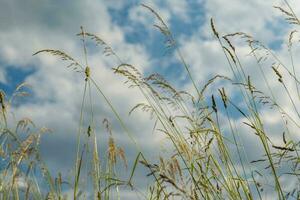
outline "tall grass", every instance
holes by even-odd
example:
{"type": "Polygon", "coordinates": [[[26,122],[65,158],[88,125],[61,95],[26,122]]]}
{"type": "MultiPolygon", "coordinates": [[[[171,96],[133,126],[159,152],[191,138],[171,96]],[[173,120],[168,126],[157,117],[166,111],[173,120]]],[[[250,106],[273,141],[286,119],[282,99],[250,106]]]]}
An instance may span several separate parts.
{"type": "MultiPolygon", "coordinates": [[[[46,53],[57,57],[66,62],[68,67],[83,74],[83,87],[82,102],[78,121],[77,148],[74,164],[73,177],[71,181],[64,180],[59,172],[57,177],[52,176],[39,155],[39,139],[46,129],[39,130],[29,119],[22,119],[14,126],[7,122],[7,113],[14,97],[27,94],[22,92],[23,84],[17,88],[11,101],[6,97],[4,91],[0,91],[1,117],[1,155],[4,159],[0,180],[0,199],[121,199],[120,186],[136,192],[138,187],[134,185],[135,172],[138,165],[144,166],[149,172],[149,179],[153,181],[144,195],[146,199],[262,199],[270,198],[283,199],[300,199],[299,142],[294,139],[290,124],[299,131],[299,83],[293,51],[295,30],[291,30],[288,41],[288,50],[292,66],[283,63],[273,50],[246,33],[241,32],[222,34],[212,18],[210,22],[212,33],[224,54],[232,77],[217,74],[210,79],[202,87],[198,85],[195,77],[168,26],[157,12],[147,5],[142,5],[158,22],[155,26],[166,39],[166,48],[173,50],[186,73],[193,87],[193,91],[181,91],[175,88],[162,76],[156,73],[145,76],[134,66],[124,62],[112,48],[97,35],[86,32],[81,26],[81,31],[78,35],[82,41],[84,59],[82,63],[60,50],[44,49],[33,54],[46,53]],[[137,104],[129,113],[139,109],[147,113],[156,120],[155,130],[168,138],[172,148],[169,155],[153,161],[148,159],[111,101],[105,94],[101,88],[106,86],[98,84],[87,59],[88,55],[87,40],[93,41],[104,49],[104,54],[116,59],[119,64],[112,69],[115,74],[124,78],[129,87],[135,87],[143,95],[145,102],[137,104]],[[133,163],[127,163],[124,149],[118,146],[115,142],[110,122],[105,119],[102,123],[109,135],[106,155],[99,155],[97,142],[99,136],[96,131],[94,115],[95,109],[92,97],[92,87],[104,99],[127,136],[135,147],[137,156],[133,163]],[[252,76],[248,74],[234,41],[241,40],[249,49],[249,54],[256,62],[256,67],[263,79],[256,86],[252,76]],[[281,116],[283,130],[281,146],[272,141],[272,134],[269,130],[262,113],[263,109],[270,110],[273,115],[281,116]],[[249,160],[249,149],[245,149],[245,133],[239,129],[250,130],[258,140],[257,148],[263,150],[256,160],[249,160]],[[281,104],[271,86],[276,78],[282,94],[289,100],[291,111],[281,104]],[[122,167],[132,167],[125,181],[118,176],[118,159],[123,161],[122,167]],[[225,88],[210,89],[212,85],[218,88],[218,82],[230,84],[240,98],[231,97],[225,88]],[[294,182],[293,187],[287,187],[287,179],[294,182]],[[268,76],[266,70],[273,70],[273,76],[268,76]],[[72,191],[72,196],[66,196],[65,191],[72,191]],[[25,136],[20,136],[19,131],[26,132],[25,136]],[[83,109],[89,109],[88,114],[84,113],[83,109]],[[236,120],[242,118],[242,125],[236,120]],[[269,91],[261,91],[265,87],[269,91]],[[36,171],[42,172],[38,176],[36,171]],[[48,185],[42,187],[44,182],[48,185]]],[[[285,7],[274,7],[284,14],[288,23],[299,26],[300,21],[286,0],[285,7]]]]}

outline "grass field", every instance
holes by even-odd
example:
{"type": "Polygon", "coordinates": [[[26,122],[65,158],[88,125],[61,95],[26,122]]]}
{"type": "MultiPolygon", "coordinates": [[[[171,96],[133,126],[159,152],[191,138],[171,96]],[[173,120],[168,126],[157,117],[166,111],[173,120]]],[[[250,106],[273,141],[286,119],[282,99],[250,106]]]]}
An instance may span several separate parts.
{"type": "Polygon", "coordinates": [[[297,55],[299,51],[299,35],[297,31],[300,21],[290,4],[285,0],[284,6],[274,8],[281,14],[286,23],[291,25],[286,47],[286,55],[279,55],[254,37],[245,32],[225,33],[217,27],[221,22],[210,19],[210,31],[227,61],[223,66],[232,75],[213,74],[204,85],[199,85],[197,81],[199,74],[194,73],[189,66],[186,56],[177,42],[167,24],[157,11],[147,5],[141,5],[157,22],[154,26],[165,40],[166,51],[172,51],[180,62],[191,88],[174,87],[169,80],[157,73],[145,75],[135,66],[125,61],[106,41],[82,27],[77,35],[82,44],[83,60],[77,60],[62,50],[50,49],[43,49],[32,54],[37,58],[43,54],[61,60],[70,71],[78,72],[82,77],[81,85],[84,89],[82,94],[76,94],[81,100],[81,106],[77,108],[78,118],[76,138],[76,148],[74,164],[70,174],[66,175],[58,171],[53,174],[44,160],[40,151],[41,139],[50,132],[52,127],[40,128],[29,117],[14,122],[12,113],[14,102],[19,98],[28,98],[29,90],[26,83],[20,84],[12,95],[6,95],[6,91],[0,91],[1,116],[0,121],[1,158],[0,195],[1,199],[125,199],[122,191],[126,190],[136,195],[138,199],[262,199],[300,199],[300,159],[299,155],[300,103],[299,81],[297,71],[297,55]],[[129,87],[143,97],[143,101],[132,108],[128,108],[130,115],[140,111],[149,114],[149,120],[155,124],[149,131],[160,135],[164,138],[167,151],[154,158],[145,153],[138,139],[125,121],[131,120],[130,116],[125,119],[102,89],[111,83],[99,84],[96,79],[97,75],[89,64],[90,43],[95,44],[103,50],[103,55],[117,62],[111,70],[129,87]],[[98,111],[96,95],[100,96],[114,117],[113,121],[121,127],[122,137],[126,137],[134,148],[134,159],[128,159],[126,148],[118,144],[111,120],[102,119],[102,131],[106,134],[103,138],[97,128],[100,121],[94,116],[98,111]],[[136,183],[138,169],[143,169],[143,178],[150,183],[145,190],[136,183]],[[105,151],[99,151],[99,139],[106,141],[105,151]],[[250,141],[257,141],[254,146],[250,141]],[[287,64],[283,57],[289,59],[287,64]],[[253,152],[257,152],[253,160],[253,152]]]}

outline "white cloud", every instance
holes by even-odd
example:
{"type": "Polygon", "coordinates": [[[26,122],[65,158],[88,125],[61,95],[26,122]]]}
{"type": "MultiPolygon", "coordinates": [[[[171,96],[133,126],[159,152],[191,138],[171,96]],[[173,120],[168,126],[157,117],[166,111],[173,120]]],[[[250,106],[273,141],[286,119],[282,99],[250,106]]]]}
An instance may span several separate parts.
{"type": "Polygon", "coordinates": [[[4,69],[0,67],[0,83],[5,83],[3,84],[7,83],[6,74],[7,73],[3,70],[4,69]]]}
{"type": "MultiPolygon", "coordinates": [[[[266,27],[267,23],[274,23],[278,14],[273,7],[273,5],[276,5],[278,1],[247,1],[233,0],[229,2],[219,0],[209,1],[205,2],[206,15],[208,18],[213,17],[216,22],[217,28],[220,32],[227,33],[231,33],[239,31],[246,32],[250,34],[254,34],[257,39],[261,39],[265,41],[272,41],[276,36],[274,32],[266,27]]],[[[204,32],[210,31],[209,23],[203,29],[204,32]]]]}
{"type": "Polygon", "coordinates": [[[176,16],[180,18],[181,19],[186,22],[190,20],[190,18],[188,14],[188,12],[190,8],[188,2],[184,0],[168,0],[164,3],[166,3],[166,7],[171,10],[172,14],[172,16],[176,16]]]}
{"type": "MultiPolygon", "coordinates": [[[[152,25],[157,22],[155,16],[151,13],[144,7],[140,5],[137,5],[129,9],[129,19],[132,21],[140,23],[144,25],[144,26],[152,29],[152,25]]],[[[152,1],[145,1],[147,2],[143,2],[143,4],[150,7],[156,11],[162,18],[167,25],[171,25],[169,21],[171,16],[170,10],[164,7],[162,9],[158,4],[158,2],[152,1]]]]}

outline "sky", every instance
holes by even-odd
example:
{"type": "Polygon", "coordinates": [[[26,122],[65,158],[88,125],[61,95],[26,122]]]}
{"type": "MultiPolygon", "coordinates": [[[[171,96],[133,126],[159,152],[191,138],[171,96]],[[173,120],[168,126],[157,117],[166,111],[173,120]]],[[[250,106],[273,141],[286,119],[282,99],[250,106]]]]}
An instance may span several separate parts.
{"type": "MultiPolygon", "coordinates": [[[[176,87],[181,89],[192,90],[192,85],[184,69],[180,63],[174,51],[166,51],[163,35],[152,25],[157,22],[152,14],[140,5],[141,3],[150,6],[160,14],[170,28],[185,59],[190,68],[197,85],[203,85],[216,74],[232,77],[232,74],[217,40],[213,35],[210,26],[210,18],[213,17],[217,28],[220,33],[246,32],[276,52],[285,63],[290,64],[287,48],[287,43],[289,31],[294,28],[284,21],[281,13],[272,6],[284,5],[282,0],[226,0],[148,0],[144,1],[134,0],[88,0],[84,1],[76,0],[0,0],[0,89],[11,95],[15,87],[24,81],[30,85],[31,96],[13,105],[12,110],[16,121],[25,117],[31,118],[37,126],[50,128],[52,133],[44,135],[41,146],[41,151],[45,162],[49,165],[52,172],[58,171],[69,172],[74,162],[74,156],[81,101],[84,83],[84,76],[65,67],[66,64],[54,57],[42,54],[33,56],[34,53],[42,49],[57,49],[65,51],[80,61],[84,60],[81,40],[76,34],[80,32],[81,25],[86,31],[97,35],[110,45],[122,60],[135,66],[145,75],[156,72],[161,74],[176,87]]],[[[128,113],[133,106],[143,101],[143,97],[137,90],[128,88],[124,83],[124,79],[114,74],[111,68],[119,65],[113,58],[104,56],[101,48],[88,44],[88,58],[91,71],[100,87],[122,117],[143,150],[150,158],[154,159],[158,152],[166,148],[166,141],[164,136],[157,133],[152,133],[154,122],[146,113],[136,112],[129,117],[128,113]]],[[[118,144],[126,149],[129,162],[135,159],[137,152],[128,137],[124,136],[118,122],[105,101],[101,96],[94,94],[94,98],[96,127],[99,131],[99,142],[100,146],[106,145],[107,135],[102,124],[104,118],[108,118],[113,127],[115,137],[118,144]]],[[[248,55],[250,50],[239,40],[237,44],[242,61],[253,80],[263,90],[267,90],[265,86],[260,85],[261,75],[253,65],[254,61],[248,55]]],[[[294,115],[289,101],[275,88],[279,86],[270,69],[266,69],[268,77],[274,80],[271,85],[283,106],[294,115]]],[[[261,111],[270,127],[270,132],[278,129],[280,117],[272,115],[272,112],[266,109],[261,111]]],[[[228,87],[230,94],[238,99],[234,90],[229,87],[226,82],[214,85],[212,89],[222,86],[228,87]]],[[[289,0],[296,13],[300,13],[300,3],[296,0],[289,0]]],[[[141,180],[144,172],[141,168],[136,181],[142,185],[140,189],[144,190],[145,183],[141,180]]],[[[134,194],[124,190],[124,198],[133,199],[140,199],[134,194]]],[[[249,136],[246,148],[251,148],[255,143],[255,136],[249,136]]],[[[259,154],[258,149],[251,151],[250,157],[259,154]]],[[[274,140],[279,142],[279,136],[274,134],[274,140]]],[[[237,123],[244,120],[240,117],[236,117],[237,123]]],[[[292,96],[296,95],[295,90],[291,89],[292,96]]],[[[300,61],[295,55],[295,63],[300,61]]],[[[295,49],[295,53],[299,53],[299,49],[295,49]]],[[[245,133],[250,131],[245,129],[245,133]]]]}

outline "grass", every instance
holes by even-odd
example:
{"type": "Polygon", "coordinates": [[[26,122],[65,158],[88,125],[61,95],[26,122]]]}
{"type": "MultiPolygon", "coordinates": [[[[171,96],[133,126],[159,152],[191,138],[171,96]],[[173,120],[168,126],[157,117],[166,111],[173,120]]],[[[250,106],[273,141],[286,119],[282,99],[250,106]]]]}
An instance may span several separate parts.
{"type": "MultiPolygon", "coordinates": [[[[147,5],[142,5],[158,22],[155,26],[166,39],[166,48],[174,51],[193,87],[193,91],[181,91],[176,89],[162,76],[156,73],[145,76],[134,66],[124,62],[112,48],[98,36],[87,32],[81,26],[81,31],[78,35],[82,41],[84,59],[83,64],[61,50],[47,49],[39,51],[33,55],[45,53],[56,57],[67,63],[67,67],[83,74],[83,93],[78,125],[76,156],[73,173],[71,180],[63,180],[64,175],[58,172],[56,176],[51,175],[40,154],[40,138],[48,129],[38,129],[30,119],[22,119],[16,124],[11,124],[7,119],[7,115],[14,99],[19,96],[27,96],[26,85],[21,84],[9,100],[4,91],[0,91],[1,117],[1,155],[4,159],[0,179],[0,199],[122,199],[120,188],[125,188],[137,193],[139,188],[134,183],[136,168],[140,165],[149,171],[148,178],[152,183],[144,195],[145,199],[251,199],[266,199],[269,194],[278,199],[300,199],[299,142],[293,139],[299,128],[299,81],[296,73],[293,50],[296,31],[292,30],[288,40],[288,50],[292,67],[285,65],[273,51],[248,34],[241,32],[222,34],[217,28],[213,19],[210,20],[213,37],[218,41],[232,73],[232,78],[217,74],[201,87],[197,85],[195,78],[169,28],[157,12],[147,5]],[[118,112],[110,100],[105,94],[96,80],[87,59],[88,55],[87,40],[93,41],[104,49],[104,54],[117,60],[119,64],[112,69],[115,74],[124,78],[129,87],[135,87],[143,95],[145,102],[137,104],[129,113],[135,112],[139,109],[147,113],[157,121],[154,130],[167,137],[172,148],[165,157],[159,157],[155,160],[149,160],[118,112]],[[125,150],[116,144],[110,122],[105,119],[103,125],[108,133],[107,150],[103,155],[99,155],[97,142],[99,136],[95,129],[94,108],[92,88],[104,99],[122,128],[125,135],[130,139],[136,150],[137,156],[133,163],[127,163],[125,150]],[[260,85],[255,85],[247,71],[239,55],[239,50],[234,43],[238,39],[249,47],[249,54],[256,62],[256,70],[263,76],[261,82],[269,91],[262,91],[260,85]],[[269,111],[274,115],[279,116],[284,130],[281,145],[272,141],[272,134],[269,130],[262,113],[263,108],[269,111]],[[240,129],[241,125],[258,139],[257,148],[263,150],[256,160],[249,160],[243,134],[240,129]],[[276,78],[282,94],[289,100],[291,111],[281,104],[271,86],[276,78]],[[242,105],[223,87],[209,89],[219,82],[229,83],[242,100],[242,105]],[[118,169],[130,167],[127,180],[118,176],[118,169]],[[286,187],[287,179],[294,182],[293,187],[286,187]],[[273,76],[268,75],[266,69],[273,70],[273,76]],[[242,119],[242,125],[237,122],[237,118],[242,119]],[[72,191],[72,195],[67,196],[66,191],[72,191]],[[296,127],[296,131],[292,131],[291,126],[296,127]],[[88,114],[84,113],[85,109],[89,110],[88,114]]],[[[286,7],[275,7],[285,16],[288,23],[299,26],[300,22],[290,5],[285,1],[286,7]]]]}

